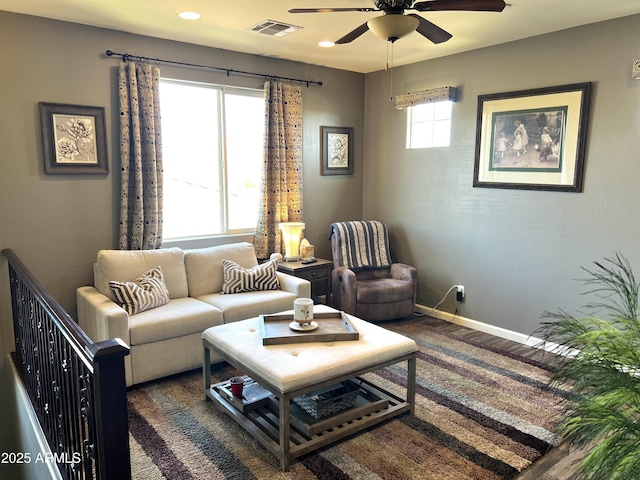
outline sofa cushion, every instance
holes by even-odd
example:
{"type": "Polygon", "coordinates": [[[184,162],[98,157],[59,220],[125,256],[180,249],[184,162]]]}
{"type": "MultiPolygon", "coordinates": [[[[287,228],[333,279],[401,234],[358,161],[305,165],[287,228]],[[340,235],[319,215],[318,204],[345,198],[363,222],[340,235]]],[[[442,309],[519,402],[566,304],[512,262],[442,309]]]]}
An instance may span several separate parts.
{"type": "Polygon", "coordinates": [[[118,304],[124,308],[130,316],[168,303],[170,299],[165,284],[161,268],[160,266],[150,270],[131,282],[124,282],[110,281],[109,284],[118,304]]]}
{"type": "Polygon", "coordinates": [[[247,242],[241,242],[213,247],[198,249],[185,250],[185,264],[187,276],[189,295],[195,298],[205,295],[221,292],[224,278],[222,261],[226,259],[234,262],[244,268],[249,268],[259,265],[252,244],[247,242]]]}
{"type": "Polygon", "coordinates": [[[201,332],[212,326],[223,324],[223,314],[219,309],[209,304],[188,297],[172,300],[166,304],[157,308],[139,313],[130,317],[130,339],[131,345],[140,345],[188,335],[201,332]]]}
{"type": "Polygon", "coordinates": [[[223,260],[223,268],[224,280],[222,288],[222,293],[231,294],[255,291],[272,290],[280,290],[280,285],[277,274],[277,261],[274,260],[246,269],[236,263],[229,260],[223,260]]]}
{"type": "Polygon", "coordinates": [[[198,298],[199,301],[205,302],[218,308],[223,311],[224,321],[225,324],[258,316],[262,314],[271,314],[293,309],[293,303],[297,296],[293,293],[288,292],[281,290],[271,290],[267,291],[261,291],[247,292],[230,295],[220,293],[207,295],[198,298]]]}
{"type": "Polygon", "coordinates": [[[167,248],[169,249],[146,250],[137,250],[133,251],[123,250],[99,250],[94,267],[94,283],[98,291],[112,300],[116,300],[109,286],[109,281],[117,281],[122,282],[133,281],[143,273],[160,265],[164,276],[164,280],[171,299],[179,298],[188,296],[187,280],[184,262],[184,252],[178,248],[167,248]]]}

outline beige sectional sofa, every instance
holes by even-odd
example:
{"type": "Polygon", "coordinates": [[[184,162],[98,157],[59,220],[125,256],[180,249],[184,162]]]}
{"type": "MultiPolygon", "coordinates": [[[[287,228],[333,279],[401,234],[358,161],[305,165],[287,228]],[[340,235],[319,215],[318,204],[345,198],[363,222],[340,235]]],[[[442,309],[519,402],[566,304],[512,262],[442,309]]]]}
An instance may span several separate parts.
{"type": "Polygon", "coordinates": [[[224,277],[222,260],[230,260],[246,270],[259,265],[251,243],[236,243],[202,249],[184,250],[177,248],[137,251],[101,250],[94,265],[94,286],[80,287],[77,291],[78,323],[94,342],[120,337],[130,348],[130,355],[125,358],[126,385],[128,386],[199,367],[202,362],[202,332],[212,326],[291,309],[295,298],[311,296],[310,282],[276,271],[280,289],[222,293],[224,277]],[[146,272],[160,267],[168,294],[167,303],[131,315],[117,302],[109,282],[133,282],[146,272]]]}

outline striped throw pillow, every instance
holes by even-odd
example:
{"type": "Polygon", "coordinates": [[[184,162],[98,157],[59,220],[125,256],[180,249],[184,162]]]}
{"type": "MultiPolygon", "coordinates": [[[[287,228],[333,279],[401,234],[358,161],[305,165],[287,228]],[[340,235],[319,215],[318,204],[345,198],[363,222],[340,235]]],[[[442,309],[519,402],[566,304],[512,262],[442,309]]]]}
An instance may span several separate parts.
{"type": "Polygon", "coordinates": [[[163,274],[160,265],[150,270],[139,277],[132,282],[126,282],[110,281],[109,286],[115,297],[118,304],[127,311],[130,316],[165,304],[169,302],[169,294],[164,282],[163,274]]]}
{"type": "Polygon", "coordinates": [[[280,290],[280,284],[277,275],[277,261],[274,260],[246,269],[234,262],[229,260],[223,260],[223,279],[222,294],[237,293],[266,290],[280,290]]]}

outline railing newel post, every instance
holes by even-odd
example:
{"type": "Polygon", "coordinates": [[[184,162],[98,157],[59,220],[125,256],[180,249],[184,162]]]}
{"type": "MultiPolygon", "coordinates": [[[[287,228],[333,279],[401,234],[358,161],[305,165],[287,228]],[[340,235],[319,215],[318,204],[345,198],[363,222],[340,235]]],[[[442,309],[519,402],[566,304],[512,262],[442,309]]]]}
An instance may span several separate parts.
{"type": "Polygon", "coordinates": [[[91,344],[87,348],[94,363],[94,376],[93,395],[96,432],[96,438],[100,440],[94,453],[98,468],[100,480],[126,480],[131,478],[128,424],[128,416],[120,414],[127,411],[126,397],[118,393],[126,389],[126,383],[124,371],[124,357],[129,354],[129,348],[121,339],[117,338],[91,344]]]}

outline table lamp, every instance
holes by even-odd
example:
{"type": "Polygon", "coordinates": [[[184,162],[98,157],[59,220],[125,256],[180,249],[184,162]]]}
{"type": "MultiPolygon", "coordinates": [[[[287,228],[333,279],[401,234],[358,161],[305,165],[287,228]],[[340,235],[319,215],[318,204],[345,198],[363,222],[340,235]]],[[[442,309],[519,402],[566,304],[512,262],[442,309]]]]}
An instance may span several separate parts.
{"type": "Polygon", "coordinates": [[[284,261],[296,261],[300,259],[299,249],[302,233],[305,227],[305,223],[301,222],[285,222],[279,223],[279,227],[282,233],[283,240],[285,247],[285,252],[284,261]]]}

